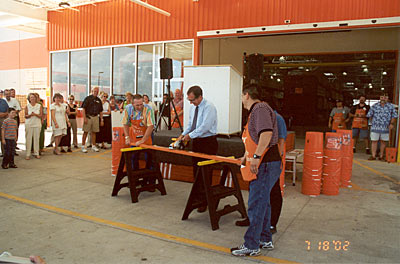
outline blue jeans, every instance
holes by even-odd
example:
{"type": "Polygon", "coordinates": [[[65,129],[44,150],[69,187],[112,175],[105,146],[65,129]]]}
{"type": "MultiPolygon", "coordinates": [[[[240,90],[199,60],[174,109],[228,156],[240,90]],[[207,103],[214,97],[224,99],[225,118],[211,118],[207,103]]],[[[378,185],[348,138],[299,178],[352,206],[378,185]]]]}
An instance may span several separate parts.
{"type": "Polygon", "coordinates": [[[14,139],[5,139],[6,143],[6,144],[4,147],[4,155],[2,163],[2,165],[6,165],[5,166],[14,164],[14,156],[15,152],[16,142],[14,139]]]}
{"type": "Polygon", "coordinates": [[[244,238],[246,247],[250,249],[258,249],[259,247],[260,241],[265,242],[272,241],[272,235],[270,231],[271,214],[270,195],[271,189],[279,178],[281,171],[281,161],[274,161],[272,162],[262,163],[259,168],[257,179],[250,182],[248,204],[248,216],[250,221],[250,225],[245,234],[244,238]]]}

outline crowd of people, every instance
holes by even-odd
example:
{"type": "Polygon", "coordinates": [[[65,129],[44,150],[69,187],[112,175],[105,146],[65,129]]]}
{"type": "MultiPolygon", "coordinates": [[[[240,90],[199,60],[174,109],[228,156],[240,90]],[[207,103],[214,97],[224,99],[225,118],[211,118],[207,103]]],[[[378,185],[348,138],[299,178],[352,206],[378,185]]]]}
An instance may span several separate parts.
{"type": "MultiPolygon", "coordinates": [[[[15,97],[15,89],[7,89],[2,92],[2,98],[0,98],[0,123],[1,155],[3,158],[2,169],[17,168],[14,162],[14,156],[19,155],[16,151],[18,149],[17,144],[20,120],[19,115],[23,109],[25,120],[25,138],[26,146],[25,159],[29,160],[33,157],[39,160],[44,149],[44,137],[47,126],[47,109],[43,101],[37,93],[30,93],[27,97],[27,106],[22,109],[20,103],[15,97]],[[12,123],[11,119],[17,121],[12,123]]],[[[82,152],[87,153],[89,146],[94,152],[111,147],[112,140],[111,111],[130,111],[131,107],[134,103],[138,96],[131,93],[126,93],[126,100],[116,100],[115,95],[108,98],[108,94],[104,92],[100,92],[98,87],[94,87],[90,95],[86,97],[82,103],[83,129],[82,143],[81,146],[82,152]]],[[[69,95],[66,101],[61,93],[57,93],[53,96],[49,111],[51,122],[50,124],[52,132],[51,143],[46,147],[50,148],[53,147],[53,155],[60,155],[61,153],[72,152],[72,147],[79,148],[78,143],[78,106],[73,95],[69,95]]],[[[142,103],[152,111],[152,123],[155,124],[155,116],[158,112],[158,108],[150,99],[146,94],[141,97],[142,103]]],[[[176,95],[182,94],[177,91],[176,95]]]]}
{"type": "Polygon", "coordinates": [[[328,126],[334,133],[339,129],[352,129],[353,139],[354,143],[353,152],[356,152],[357,141],[360,139],[364,141],[366,154],[370,154],[369,160],[374,160],[378,157],[379,160],[384,161],[385,159],[384,153],[390,139],[390,135],[396,123],[397,113],[394,105],[390,103],[388,94],[385,93],[381,94],[378,102],[371,106],[366,104],[366,97],[363,95],[359,97],[359,103],[350,108],[343,105],[343,100],[336,100],[336,107],[333,108],[330,114],[328,126]]]}

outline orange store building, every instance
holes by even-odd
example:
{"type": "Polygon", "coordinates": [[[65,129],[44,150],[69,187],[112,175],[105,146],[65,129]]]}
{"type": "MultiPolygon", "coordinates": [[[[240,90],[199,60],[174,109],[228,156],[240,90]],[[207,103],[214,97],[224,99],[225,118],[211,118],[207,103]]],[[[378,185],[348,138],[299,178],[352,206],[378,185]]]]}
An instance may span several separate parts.
{"type": "Polygon", "coordinates": [[[80,100],[88,93],[91,86],[98,86],[109,93],[122,94],[128,91],[148,94],[156,102],[162,100],[163,88],[159,75],[159,57],[169,57],[173,59],[174,77],[171,81],[172,90],[182,87],[184,65],[200,65],[230,64],[246,75],[244,64],[244,54],[259,53],[264,54],[264,82],[277,99],[285,117],[293,119],[293,126],[325,126],[333,100],[340,98],[351,104],[363,93],[371,100],[377,99],[382,92],[388,92],[391,101],[397,104],[399,97],[399,67],[398,54],[400,47],[400,2],[396,0],[367,1],[363,0],[308,0],[304,1],[290,0],[176,0],[172,1],[150,0],[146,3],[169,13],[165,15],[128,0],[103,1],[92,5],[79,6],[74,10],[66,9],[61,12],[53,11],[48,12],[47,45],[50,52],[50,80],[52,92],[73,93],[80,100]],[[304,102],[299,105],[291,102],[304,102]],[[307,94],[315,95],[312,99],[307,94]]]}

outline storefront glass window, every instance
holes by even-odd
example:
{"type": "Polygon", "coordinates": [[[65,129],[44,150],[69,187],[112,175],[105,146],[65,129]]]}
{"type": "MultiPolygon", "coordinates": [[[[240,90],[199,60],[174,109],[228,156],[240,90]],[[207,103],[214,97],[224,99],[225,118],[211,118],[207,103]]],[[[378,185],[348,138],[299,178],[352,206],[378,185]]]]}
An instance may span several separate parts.
{"type": "Polygon", "coordinates": [[[136,58],[135,46],[131,46],[129,47],[122,47],[114,48],[114,53],[113,76],[113,94],[119,95],[123,95],[127,92],[135,93],[135,76],[136,58]]]}
{"type": "Polygon", "coordinates": [[[138,47],[138,86],[137,93],[142,94],[146,94],[150,96],[150,98],[152,94],[153,70],[153,45],[143,45],[138,47]]]}
{"type": "Polygon", "coordinates": [[[162,58],[163,54],[163,48],[162,44],[157,44],[155,45],[154,46],[154,58],[153,62],[154,68],[154,73],[153,78],[154,76],[153,83],[153,92],[148,96],[150,96],[152,101],[156,102],[160,102],[162,101],[163,89],[163,83],[161,79],[160,78],[160,58],[162,58]]]}
{"type": "Polygon", "coordinates": [[[52,56],[51,74],[52,86],[53,96],[55,93],[59,93],[63,95],[65,100],[67,98],[68,88],[68,53],[66,52],[63,52],[59,53],[53,53],[52,56]]]}
{"type": "Polygon", "coordinates": [[[182,42],[178,43],[166,43],[165,47],[166,51],[166,53],[165,57],[170,58],[173,60],[173,78],[183,78],[183,67],[186,66],[190,66],[193,64],[192,61],[192,42],[182,42]]]}
{"type": "Polygon", "coordinates": [[[110,56],[111,48],[106,48],[104,49],[95,49],[91,50],[91,88],[98,86],[100,90],[110,94],[111,78],[110,77],[110,56]]]}
{"type": "Polygon", "coordinates": [[[71,63],[71,94],[74,95],[76,101],[81,103],[88,94],[88,50],[83,50],[81,51],[72,51],[70,55],[71,63]]]}

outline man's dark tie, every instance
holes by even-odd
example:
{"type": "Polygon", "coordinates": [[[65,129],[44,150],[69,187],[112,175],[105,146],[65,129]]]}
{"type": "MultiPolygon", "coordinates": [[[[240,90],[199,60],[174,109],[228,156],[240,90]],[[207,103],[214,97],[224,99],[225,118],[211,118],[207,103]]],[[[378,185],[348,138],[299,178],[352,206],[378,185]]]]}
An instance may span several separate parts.
{"type": "Polygon", "coordinates": [[[194,131],[196,129],[196,125],[198,116],[198,106],[196,106],[195,112],[193,120],[192,125],[190,132],[194,131]]]}

